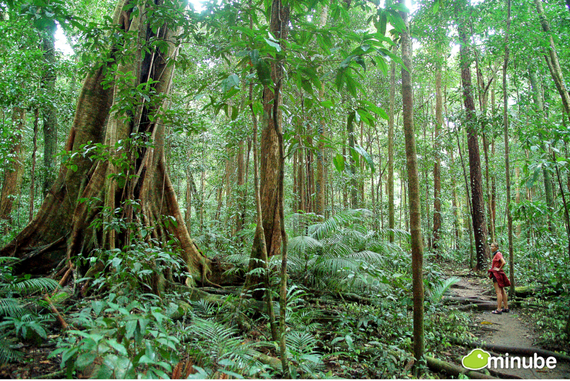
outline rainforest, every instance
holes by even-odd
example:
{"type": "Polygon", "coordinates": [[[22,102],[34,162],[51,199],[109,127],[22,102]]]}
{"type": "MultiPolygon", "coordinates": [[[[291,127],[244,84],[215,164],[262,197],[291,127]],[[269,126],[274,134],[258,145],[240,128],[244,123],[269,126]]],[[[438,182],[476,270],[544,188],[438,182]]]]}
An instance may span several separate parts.
{"type": "Polygon", "coordinates": [[[570,72],[570,0],[68,0],[0,0],[0,375],[4,378],[95,378],[252,379],[570,378],[570,72]]]}

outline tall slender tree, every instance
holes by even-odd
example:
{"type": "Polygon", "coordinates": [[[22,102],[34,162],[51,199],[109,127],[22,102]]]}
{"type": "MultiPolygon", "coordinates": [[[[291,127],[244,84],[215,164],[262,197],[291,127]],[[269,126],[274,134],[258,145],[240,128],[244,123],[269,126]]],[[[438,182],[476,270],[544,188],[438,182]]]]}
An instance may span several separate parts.
{"type": "MultiPolygon", "coordinates": [[[[421,213],[420,192],[417,157],[413,119],[412,60],[412,45],[409,30],[409,24],[406,12],[399,12],[405,24],[405,29],[401,31],[401,43],[403,67],[401,71],[402,83],[403,118],[408,178],[410,223],[412,258],[413,286],[413,321],[414,355],[417,360],[423,359],[425,349],[424,338],[424,289],[422,272],[423,268],[423,242],[421,226],[421,213]]],[[[404,0],[399,0],[400,4],[404,4],[404,0]]]]}
{"type": "Polygon", "coordinates": [[[441,173],[440,144],[439,144],[441,128],[443,124],[442,99],[442,77],[443,55],[441,48],[438,48],[438,59],[441,60],[436,70],[436,99],[435,112],[436,116],[435,129],[434,143],[435,159],[433,172],[434,184],[434,202],[433,225],[433,234],[432,249],[437,250],[439,247],[441,224],[441,173]]]}
{"type": "MultiPolygon", "coordinates": [[[[280,105],[282,100],[281,92],[284,76],[283,63],[279,55],[271,63],[271,84],[264,84],[262,96],[263,109],[260,160],[260,192],[266,250],[269,257],[281,254],[281,248],[283,240],[282,233],[282,208],[283,198],[280,191],[283,178],[282,133],[282,114],[280,105]]],[[[289,27],[290,11],[288,6],[284,6],[281,0],[273,0],[271,7],[270,32],[280,42],[282,50],[289,34],[289,27]]],[[[249,267],[249,273],[252,274],[252,270],[263,266],[263,262],[261,246],[263,237],[257,233],[254,238],[249,267]]],[[[249,290],[253,290],[253,296],[258,299],[262,299],[264,294],[262,290],[256,290],[263,281],[258,276],[248,275],[245,286],[249,290]]]]}
{"type": "Polygon", "coordinates": [[[511,210],[511,205],[512,199],[511,194],[510,171],[509,142],[508,131],[509,127],[508,106],[508,91],[507,72],[509,61],[509,56],[510,52],[509,47],[509,36],[511,21],[511,0],[506,0],[507,10],[507,14],[505,40],[505,54],[503,66],[503,120],[503,127],[505,151],[505,171],[506,193],[507,202],[506,205],[507,223],[509,252],[509,266],[511,286],[510,291],[514,296],[515,288],[514,263],[514,249],[513,226],[513,222],[511,210]]]}
{"type": "Polygon", "coordinates": [[[548,35],[549,45],[546,54],[543,55],[562,101],[565,112],[570,121],[570,94],[566,86],[558,55],[553,37],[552,37],[549,23],[545,15],[544,8],[542,4],[542,0],[534,0],[534,1],[543,31],[548,35]]]}
{"type": "Polygon", "coordinates": [[[486,241],[488,233],[485,217],[485,206],[483,198],[483,193],[481,164],[477,128],[477,121],[475,113],[475,106],[473,98],[473,94],[471,74],[471,60],[469,52],[469,45],[467,29],[468,17],[464,14],[460,14],[459,11],[468,9],[465,1],[456,2],[456,12],[460,42],[460,48],[461,82],[463,90],[463,97],[465,112],[465,127],[467,131],[468,141],[470,182],[472,200],[471,205],[476,254],[476,270],[482,270],[485,266],[486,259],[489,257],[489,248],[486,241]]]}
{"type": "Polygon", "coordinates": [[[45,99],[42,109],[43,121],[44,152],[43,156],[44,174],[42,188],[43,195],[45,196],[55,181],[56,177],[57,130],[57,113],[55,104],[56,98],[56,69],[55,40],[56,24],[54,20],[46,20],[46,26],[40,29],[44,61],[44,68],[41,83],[45,99]]]}
{"type": "MultiPolygon", "coordinates": [[[[394,133],[395,101],[396,73],[395,62],[393,59],[390,64],[390,105],[388,127],[388,178],[387,182],[388,192],[388,218],[389,240],[392,244],[394,241],[395,217],[394,181],[394,133]]],[[[394,54],[396,48],[394,46],[394,54]]]]}

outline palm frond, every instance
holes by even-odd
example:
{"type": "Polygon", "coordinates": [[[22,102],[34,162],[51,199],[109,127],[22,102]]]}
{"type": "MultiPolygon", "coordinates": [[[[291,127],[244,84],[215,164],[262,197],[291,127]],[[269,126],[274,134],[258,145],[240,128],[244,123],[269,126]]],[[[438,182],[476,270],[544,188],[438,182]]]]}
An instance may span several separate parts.
{"type": "Polygon", "coordinates": [[[349,222],[352,220],[352,216],[348,213],[344,212],[341,212],[329,218],[323,222],[312,225],[308,227],[308,232],[310,236],[320,240],[334,232],[340,229],[344,224],[349,222]]]}
{"type": "Polygon", "coordinates": [[[358,271],[359,265],[356,261],[349,259],[341,257],[325,257],[315,262],[314,271],[315,275],[334,277],[342,276],[346,270],[351,271],[358,271]]]}
{"type": "Polygon", "coordinates": [[[317,248],[322,248],[323,244],[315,238],[309,236],[305,236],[301,235],[301,236],[294,237],[288,240],[288,250],[294,253],[305,253],[306,251],[313,250],[317,248]]]}
{"type": "Polygon", "coordinates": [[[349,258],[359,261],[365,262],[371,264],[380,264],[384,263],[384,258],[381,254],[368,250],[362,250],[364,251],[355,252],[349,255],[349,258]]]}
{"type": "Polygon", "coordinates": [[[196,315],[205,317],[212,316],[217,312],[217,308],[215,304],[202,299],[199,299],[201,300],[191,302],[194,308],[194,311],[193,311],[196,315]]]}
{"type": "Polygon", "coordinates": [[[457,277],[451,277],[446,279],[438,285],[433,287],[428,293],[428,297],[431,303],[435,304],[439,303],[442,299],[444,295],[450,288],[454,284],[458,283],[461,280],[457,277]]]}
{"type": "Polygon", "coordinates": [[[19,351],[13,349],[10,345],[10,340],[9,342],[5,336],[0,339],[0,364],[2,364],[21,359],[23,357],[23,353],[19,351]]]}
{"type": "Polygon", "coordinates": [[[0,300],[0,316],[23,316],[26,311],[24,307],[21,304],[18,299],[12,298],[4,298],[0,300]]]}
{"type": "Polygon", "coordinates": [[[317,344],[317,341],[312,334],[306,331],[302,332],[298,331],[291,331],[286,333],[286,343],[290,350],[300,354],[308,354],[313,352],[317,344]]]}
{"type": "Polygon", "coordinates": [[[48,292],[58,288],[60,283],[52,279],[48,278],[32,278],[30,279],[22,280],[17,282],[3,285],[0,288],[0,292],[13,292],[21,294],[30,294],[39,291],[44,291],[48,292]]]}
{"type": "Polygon", "coordinates": [[[7,257],[3,256],[5,257],[0,257],[0,265],[7,265],[16,263],[20,262],[20,259],[15,257],[7,257]]]}

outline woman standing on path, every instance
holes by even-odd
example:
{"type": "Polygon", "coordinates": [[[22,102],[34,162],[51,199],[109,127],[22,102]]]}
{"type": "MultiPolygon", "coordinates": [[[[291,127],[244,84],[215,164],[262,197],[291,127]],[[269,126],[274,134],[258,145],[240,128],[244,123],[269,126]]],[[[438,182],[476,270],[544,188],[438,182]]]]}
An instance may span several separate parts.
{"type": "Polygon", "coordinates": [[[491,312],[494,314],[509,313],[507,293],[504,288],[510,286],[511,284],[505,273],[502,269],[506,262],[503,257],[502,253],[498,251],[499,248],[497,243],[493,242],[490,246],[493,256],[491,269],[488,270],[489,276],[493,281],[494,286],[497,298],[497,309],[491,312]],[[505,305],[503,309],[501,309],[501,304],[505,305]]]}

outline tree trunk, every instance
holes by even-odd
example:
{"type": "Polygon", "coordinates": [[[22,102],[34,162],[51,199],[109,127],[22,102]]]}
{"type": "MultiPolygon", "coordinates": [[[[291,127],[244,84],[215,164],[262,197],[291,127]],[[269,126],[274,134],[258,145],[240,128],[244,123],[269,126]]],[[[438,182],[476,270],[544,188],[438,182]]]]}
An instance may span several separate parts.
{"type": "MultiPolygon", "coordinates": [[[[435,110],[436,118],[435,129],[434,146],[435,160],[433,172],[434,184],[434,203],[433,226],[433,235],[432,248],[436,253],[436,258],[439,258],[439,254],[438,250],[439,246],[441,223],[441,166],[439,137],[441,128],[443,124],[442,101],[442,70],[441,65],[438,65],[436,72],[436,103],[435,110]]],[[[441,51],[439,53],[439,58],[443,60],[443,55],[441,51]]]]}
{"type": "MultiPolygon", "coordinates": [[[[325,192],[326,188],[325,181],[324,156],[325,156],[325,119],[323,116],[319,123],[318,130],[319,138],[318,142],[317,161],[316,198],[316,205],[315,210],[316,214],[325,217],[325,192]]],[[[326,5],[321,9],[319,24],[322,29],[326,24],[328,13],[328,6],[326,5]]],[[[325,90],[324,83],[323,81],[319,90],[319,99],[322,103],[324,99],[324,92],[325,90]]]]}
{"type": "MultiPolygon", "coordinates": [[[[413,120],[413,104],[412,81],[412,42],[408,31],[409,26],[406,13],[400,12],[407,29],[401,34],[402,58],[404,66],[401,71],[405,143],[408,175],[411,243],[412,255],[413,289],[413,323],[414,353],[416,360],[422,360],[424,355],[424,288],[422,276],[423,264],[423,243],[421,225],[421,212],[419,178],[413,120]]],[[[403,0],[399,0],[402,5],[403,0]]]]}
{"type": "Polygon", "coordinates": [[[240,233],[243,228],[245,221],[245,215],[243,206],[244,206],[246,199],[245,182],[244,153],[244,141],[240,140],[238,144],[237,163],[237,182],[238,190],[237,188],[238,200],[237,204],[238,206],[238,211],[236,214],[236,233],[240,233]]]}
{"type": "Polygon", "coordinates": [[[42,188],[44,198],[56,179],[55,160],[55,156],[57,152],[57,120],[55,103],[56,93],[55,95],[56,73],[55,66],[56,62],[55,49],[55,37],[56,25],[54,21],[49,21],[48,25],[41,31],[42,37],[42,47],[45,64],[41,82],[41,86],[45,97],[47,98],[43,107],[43,125],[44,147],[44,173],[42,188]]]}
{"type": "Polygon", "coordinates": [[[549,23],[545,16],[542,4],[542,0],[534,0],[535,6],[536,6],[540,21],[543,31],[548,35],[549,41],[549,46],[547,54],[544,56],[551,74],[561,98],[564,108],[570,121],[570,95],[566,87],[553,38],[551,35],[549,23]]]}
{"type": "Polygon", "coordinates": [[[511,21],[511,0],[506,0],[507,4],[507,22],[505,40],[505,54],[503,68],[503,119],[505,154],[505,171],[506,193],[507,202],[506,203],[507,222],[509,251],[509,264],[511,288],[510,289],[511,295],[514,295],[515,289],[514,262],[514,248],[513,225],[512,217],[510,208],[511,200],[510,167],[508,131],[509,124],[508,111],[508,92],[507,73],[509,58],[509,33],[511,21]]]}
{"type": "Polygon", "coordinates": [[[476,254],[476,270],[481,270],[485,267],[487,258],[489,257],[489,248],[487,244],[487,228],[485,218],[482,181],[481,165],[475,113],[475,107],[472,94],[472,86],[467,34],[464,20],[458,20],[461,44],[460,48],[461,66],[461,78],[466,116],[465,125],[467,130],[468,138],[469,163],[472,203],[472,216],[475,241],[476,254]]]}
{"type": "Polygon", "coordinates": [[[3,163],[4,169],[4,176],[2,190],[0,194],[0,220],[8,220],[7,231],[12,220],[11,215],[13,207],[14,199],[20,191],[22,176],[24,168],[23,163],[23,156],[22,137],[25,127],[25,111],[18,107],[14,107],[12,115],[12,123],[14,126],[14,135],[12,138],[10,153],[11,162],[3,163]]]}
{"type": "Polygon", "coordinates": [[[349,153],[350,183],[351,208],[358,208],[358,191],[356,163],[354,159],[355,152],[355,143],[354,120],[354,114],[350,114],[347,119],[347,129],[348,139],[349,153]]]}
{"type": "MultiPolygon", "coordinates": [[[[535,110],[538,116],[538,122],[542,129],[544,128],[546,123],[545,121],[543,100],[539,93],[538,82],[536,72],[534,67],[535,65],[531,63],[529,66],[529,75],[533,99],[535,106],[535,110]]],[[[550,173],[544,166],[542,170],[545,192],[546,203],[548,207],[549,211],[547,216],[549,231],[554,232],[553,217],[555,207],[554,200],[552,182],[550,173]]],[[[541,142],[540,146],[546,157],[550,156],[547,148],[543,142],[541,142]]]]}
{"type": "Polygon", "coordinates": [[[30,186],[30,194],[29,215],[28,222],[32,221],[34,213],[35,186],[36,168],[37,143],[37,139],[39,119],[39,110],[37,107],[35,110],[34,120],[33,139],[32,166],[30,174],[31,183],[30,186]]]}
{"type": "MultiPolygon", "coordinates": [[[[271,72],[272,86],[264,85],[262,99],[263,105],[263,119],[261,139],[260,164],[260,186],[261,208],[263,219],[263,228],[265,239],[267,256],[269,257],[281,254],[282,235],[281,223],[282,205],[283,200],[280,191],[283,180],[282,175],[283,156],[282,152],[282,119],[280,107],[282,82],[284,73],[282,61],[272,61],[271,66],[271,72]]],[[[252,296],[260,301],[263,297],[263,290],[259,290],[259,286],[263,284],[263,280],[256,276],[251,276],[251,271],[264,265],[261,248],[263,236],[256,231],[249,264],[249,274],[246,279],[244,289],[253,291],[252,296]]],[[[273,0],[271,10],[270,30],[273,36],[278,39],[284,49],[284,41],[288,38],[289,8],[282,5],[281,0],[273,0]]]]}
{"type": "MultiPolygon", "coordinates": [[[[395,205],[394,196],[394,119],[395,97],[395,92],[396,82],[395,77],[396,73],[395,68],[395,61],[391,59],[390,68],[390,106],[388,126],[388,178],[387,182],[388,192],[388,218],[389,238],[389,242],[394,243],[395,213],[394,209],[395,205]]],[[[394,46],[393,53],[395,53],[396,49],[394,46]]]]}
{"type": "MultiPolygon", "coordinates": [[[[454,235],[456,244],[455,245],[456,250],[460,241],[462,237],[460,224],[459,217],[459,202],[457,192],[457,188],[456,177],[452,175],[451,177],[452,183],[452,204],[454,219],[454,235]]],[[[450,159],[451,168],[455,168],[454,163],[453,149],[449,149],[448,151],[450,159]]]]}
{"type": "Polygon", "coordinates": [[[60,169],[58,178],[50,190],[34,220],[7,245],[0,251],[0,255],[11,255],[24,259],[20,267],[31,273],[46,273],[67,257],[69,266],[73,256],[80,252],[86,254],[95,249],[114,249],[128,245],[136,232],[124,230],[117,231],[99,228],[91,223],[95,218],[107,223],[114,217],[130,223],[137,222],[151,230],[154,238],[165,239],[171,235],[179,241],[183,258],[194,281],[205,278],[207,270],[207,260],[199,251],[189,236],[179,209],[172,184],[166,171],[164,153],[164,125],[160,121],[160,112],[164,102],[144,102],[143,98],[125,104],[121,95],[114,100],[114,94],[130,93],[138,86],[144,89],[146,82],[159,95],[168,93],[174,66],[168,63],[175,59],[177,48],[169,42],[167,54],[152,46],[139,46],[152,38],[173,41],[178,33],[163,22],[155,35],[145,19],[146,11],[141,8],[138,16],[131,17],[132,8],[127,0],[123,0],[117,6],[113,20],[123,31],[139,36],[129,42],[122,40],[112,46],[106,62],[92,70],[85,79],[77,105],[74,121],[65,146],[67,153],[83,153],[86,145],[94,148],[97,143],[103,151],[98,156],[75,154],[60,169]],[[124,78],[124,73],[130,73],[130,83],[114,80],[116,74],[124,78]],[[170,216],[176,223],[164,224],[164,216],[170,216]],[[119,61],[119,57],[132,56],[128,62],[119,61]],[[139,207],[135,209],[129,200],[135,200],[139,207]],[[102,207],[112,212],[112,216],[102,212],[102,207]],[[141,53],[145,49],[149,51],[143,58],[141,53]],[[117,112],[110,113],[112,105],[117,112]],[[90,203],[79,200],[88,199],[90,203]]]}
{"type": "MultiPolygon", "coordinates": [[[[465,165],[463,157],[463,153],[460,142],[459,135],[457,134],[458,149],[459,151],[462,169],[465,185],[466,194],[466,199],[467,213],[473,216],[473,210],[472,205],[470,199],[470,194],[467,176],[465,165]]],[[[469,233],[469,244],[470,248],[469,255],[470,253],[469,262],[470,268],[474,268],[473,261],[473,243],[474,239],[473,237],[472,218],[471,223],[467,217],[464,221],[469,233]]]]}

